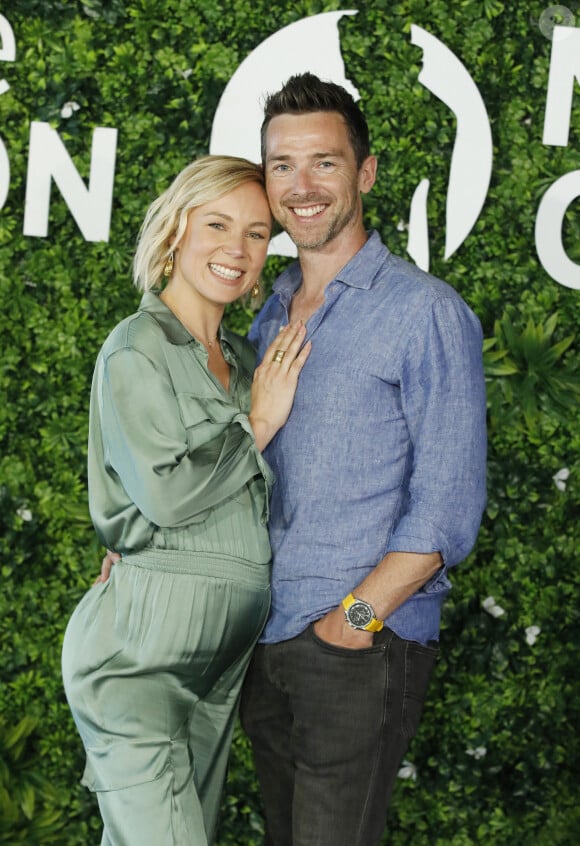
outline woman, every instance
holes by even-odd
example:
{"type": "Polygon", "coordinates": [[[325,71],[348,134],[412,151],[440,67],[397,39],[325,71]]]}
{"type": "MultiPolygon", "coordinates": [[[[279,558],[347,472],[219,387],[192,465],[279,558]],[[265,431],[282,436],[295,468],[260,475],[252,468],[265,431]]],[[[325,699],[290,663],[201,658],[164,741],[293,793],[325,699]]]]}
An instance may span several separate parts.
{"type": "Polygon", "coordinates": [[[269,611],[269,548],[266,521],[271,474],[260,453],[288,418],[299,374],[309,353],[302,324],[282,330],[252,379],[255,356],[249,343],[220,326],[225,306],[257,285],[270,237],[271,219],[260,167],[241,159],[209,155],[187,166],[147,211],[134,260],[135,282],[144,293],[138,312],[122,321],[107,338],[97,360],[91,398],[88,463],[90,512],[100,541],[123,556],[107,581],[95,585],[79,603],[67,627],[63,649],[63,676],[67,697],[88,756],[83,783],[97,793],[107,846],[205,846],[213,840],[241,684],[250,655],[269,611]]]}

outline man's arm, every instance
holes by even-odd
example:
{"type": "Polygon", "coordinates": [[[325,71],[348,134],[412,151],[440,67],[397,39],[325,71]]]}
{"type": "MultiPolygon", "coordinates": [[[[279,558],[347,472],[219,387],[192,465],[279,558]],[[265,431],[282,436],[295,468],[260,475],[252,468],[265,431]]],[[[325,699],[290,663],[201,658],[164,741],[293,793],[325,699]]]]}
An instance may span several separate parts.
{"type": "Polygon", "coordinates": [[[108,549],[106,555],[102,561],[100,573],[93,584],[105,583],[108,579],[113,565],[119,561],[121,557],[121,555],[108,549]]]}
{"type": "MultiPolygon", "coordinates": [[[[387,554],[352,592],[356,598],[369,602],[378,619],[384,620],[434,576],[464,559],[474,544],[485,502],[486,416],[485,388],[482,361],[482,332],[476,317],[460,299],[445,297],[435,302],[432,308],[417,325],[415,337],[409,339],[400,385],[403,408],[412,446],[413,464],[407,491],[407,508],[400,518],[389,540],[387,554]]],[[[349,648],[363,648],[372,642],[372,633],[351,629],[340,604],[315,624],[315,631],[323,640],[349,648]]]]}
{"type": "MultiPolygon", "coordinates": [[[[365,600],[372,606],[378,619],[384,620],[404,602],[432,578],[442,565],[441,555],[437,553],[424,554],[400,552],[391,552],[386,555],[373,571],[352,591],[356,598],[365,600]]],[[[315,623],[314,631],[324,641],[345,648],[361,649],[371,645],[373,641],[373,633],[362,630],[355,630],[347,623],[342,604],[315,623]]]]}

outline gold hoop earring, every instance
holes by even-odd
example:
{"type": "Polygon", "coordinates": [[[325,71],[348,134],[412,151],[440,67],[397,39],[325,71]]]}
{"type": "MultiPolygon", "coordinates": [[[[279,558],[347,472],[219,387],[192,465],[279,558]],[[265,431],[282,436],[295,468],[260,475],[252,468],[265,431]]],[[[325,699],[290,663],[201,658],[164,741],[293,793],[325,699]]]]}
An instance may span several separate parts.
{"type": "Polygon", "coordinates": [[[260,287],[259,280],[257,280],[254,284],[251,290],[251,296],[254,298],[258,297],[260,293],[260,287]]]}
{"type": "Polygon", "coordinates": [[[163,275],[165,278],[169,278],[173,272],[174,262],[174,254],[172,250],[169,255],[163,271],[163,275]]]}

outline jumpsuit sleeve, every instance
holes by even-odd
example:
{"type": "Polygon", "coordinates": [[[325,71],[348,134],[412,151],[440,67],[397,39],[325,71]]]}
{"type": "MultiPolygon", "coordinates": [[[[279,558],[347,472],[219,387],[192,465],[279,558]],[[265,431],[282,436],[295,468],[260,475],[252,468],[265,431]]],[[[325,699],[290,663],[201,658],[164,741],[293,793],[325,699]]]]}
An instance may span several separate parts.
{"type": "Polygon", "coordinates": [[[234,494],[252,478],[261,474],[270,484],[271,472],[256,446],[248,418],[230,402],[188,394],[185,398],[177,396],[167,371],[145,354],[132,348],[121,348],[103,361],[98,395],[104,458],[108,473],[116,474],[130,499],[150,522],[160,527],[180,527],[193,521],[201,514],[234,494]],[[189,418],[184,422],[184,408],[189,418]]]}

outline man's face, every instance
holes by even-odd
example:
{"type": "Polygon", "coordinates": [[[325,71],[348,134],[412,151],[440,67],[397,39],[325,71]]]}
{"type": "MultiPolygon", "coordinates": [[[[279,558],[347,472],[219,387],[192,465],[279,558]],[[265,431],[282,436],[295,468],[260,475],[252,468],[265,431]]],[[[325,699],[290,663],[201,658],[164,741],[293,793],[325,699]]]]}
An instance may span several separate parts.
{"type": "Polygon", "coordinates": [[[374,166],[369,184],[368,158],[359,171],[345,122],[340,114],[335,112],[314,112],[299,115],[285,114],[273,118],[267,128],[266,143],[266,187],[273,215],[288,233],[299,249],[314,250],[322,248],[346,230],[358,230],[362,225],[362,208],[360,192],[369,190],[374,180],[374,166]]]}

